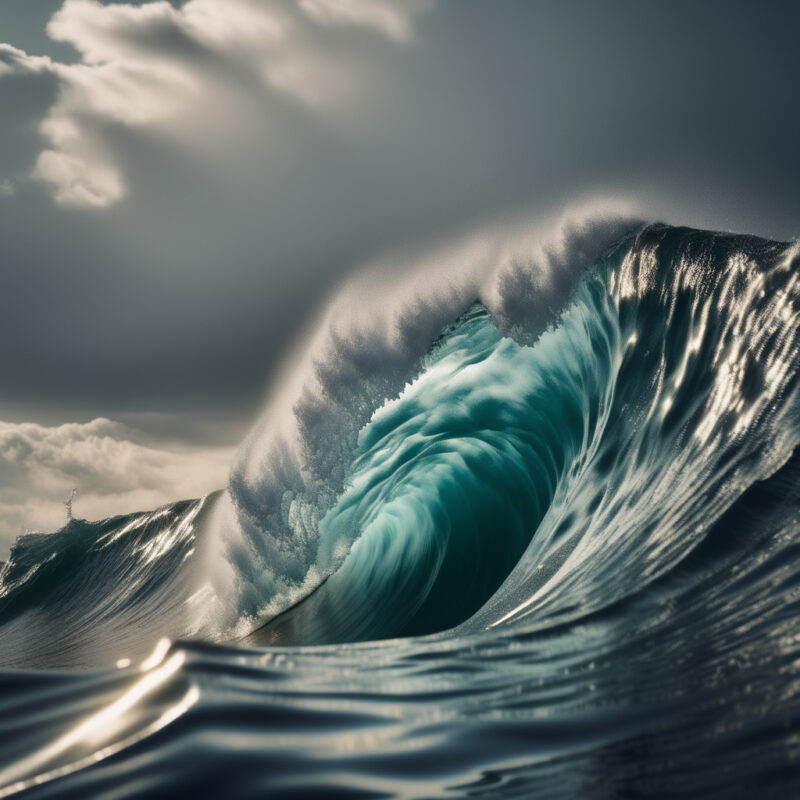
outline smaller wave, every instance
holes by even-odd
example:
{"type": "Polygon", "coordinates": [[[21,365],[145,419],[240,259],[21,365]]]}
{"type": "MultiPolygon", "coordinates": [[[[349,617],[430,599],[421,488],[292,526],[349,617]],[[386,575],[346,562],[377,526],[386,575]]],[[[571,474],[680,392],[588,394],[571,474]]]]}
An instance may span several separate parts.
{"type": "Polygon", "coordinates": [[[36,668],[112,664],[122,655],[134,660],[143,656],[159,636],[187,636],[198,630],[198,609],[187,602],[197,587],[192,557],[195,551],[196,529],[210,509],[216,496],[183,501],[149,512],[117,517],[98,522],[72,518],[62,530],[51,534],[28,534],[18,538],[0,575],[0,625],[3,647],[0,651],[0,666],[36,668]]]}

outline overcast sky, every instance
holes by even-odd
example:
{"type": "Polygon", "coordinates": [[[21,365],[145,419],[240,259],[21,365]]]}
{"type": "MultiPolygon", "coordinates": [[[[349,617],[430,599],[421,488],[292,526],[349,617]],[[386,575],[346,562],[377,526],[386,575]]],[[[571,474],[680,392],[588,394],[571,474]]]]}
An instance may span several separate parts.
{"type": "MultiPolygon", "coordinates": [[[[4,0],[0,4],[0,315],[0,421],[52,425],[106,417],[204,448],[231,446],[259,405],[269,375],[330,292],[357,265],[388,250],[457,235],[491,219],[538,213],[595,193],[634,197],[647,217],[789,239],[800,234],[800,69],[798,65],[800,6],[794,2],[530,2],[526,0],[198,0],[126,4],[89,0],[4,0]]],[[[100,436],[121,439],[116,428],[100,436]]]]}

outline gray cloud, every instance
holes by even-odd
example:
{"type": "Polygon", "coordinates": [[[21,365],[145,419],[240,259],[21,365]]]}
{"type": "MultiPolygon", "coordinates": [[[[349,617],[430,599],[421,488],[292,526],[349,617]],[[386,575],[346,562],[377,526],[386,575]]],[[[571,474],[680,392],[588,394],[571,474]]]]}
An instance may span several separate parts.
{"type": "Polygon", "coordinates": [[[0,44],[0,106],[4,111],[0,116],[0,187],[0,201],[13,196],[17,181],[25,179],[38,150],[39,142],[36,132],[38,126],[57,96],[58,81],[52,71],[52,62],[47,58],[30,56],[18,49],[6,44],[0,44]]]}
{"type": "Polygon", "coordinates": [[[344,39],[320,42],[316,28],[355,28],[377,33],[396,43],[408,44],[413,38],[412,18],[422,9],[422,0],[396,6],[385,0],[304,0],[297,5],[251,0],[192,0],[177,8],[165,2],[102,5],[95,0],[67,0],[46,27],[53,40],[71,45],[80,55],[80,63],[64,64],[4,46],[3,72],[16,76],[44,73],[58,82],[58,98],[38,127],[48,146],[39,154],[32,175],[50,188],[57,203],[67,206],[101,208],[118,203],[126,193],[125,176],[105,135],[116,127],[139,128],[171,138],[203,128],[202,145],[226,129],[215,125],[232,85],[266,99],[274,92],[321,114],[364,79],[354,65],[344,39]]]}
{"type": "Polygon", "coordinates": [[[597,190],[639,197],[642,215],[782,237],[796,235],[800,216],[796,44],[799,11],[794,3],[611,3],[445,2],[415,6],[351,0],[291,4],[225,0],[124,5],[74,1],[64,5],[49,32],[78,50],[78,63],[68,64],[3,50],[10,68],[0,80],[0,182],[13,188],[0,194],[1,334],[4,403],[54,403],[98,415],[208,407],[253,411],[266,381],[329,293],[359,262],[379,251],[426,240],[528,207],[532,215],[597,190]]]}

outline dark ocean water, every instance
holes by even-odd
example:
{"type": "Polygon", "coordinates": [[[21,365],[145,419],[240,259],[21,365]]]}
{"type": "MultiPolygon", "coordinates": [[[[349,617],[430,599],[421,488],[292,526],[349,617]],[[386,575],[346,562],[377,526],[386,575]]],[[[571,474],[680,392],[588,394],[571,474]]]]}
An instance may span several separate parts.
{"type": "MultiPolygon", "coordinates": [[[[21,536],[0,576],[0,796],[107,798],[160,797],[620,797],[799,797],[800,781],[800,250],[797,245],[658,225],[630,226],[609,240],[572,249],[572,278],[543,287],[533,266],[518,263],[501,275],[491,296],[466,303],[419,348],[416,332],[391,351],[367,338],[317,366],[317,391],[295,401],[292,436],[266,417],[244,444],[224,493],[99,523],[73,520],[58,533],[21,536]]],[[[417,333],[442,315],[428,306],[417,333]]]]}

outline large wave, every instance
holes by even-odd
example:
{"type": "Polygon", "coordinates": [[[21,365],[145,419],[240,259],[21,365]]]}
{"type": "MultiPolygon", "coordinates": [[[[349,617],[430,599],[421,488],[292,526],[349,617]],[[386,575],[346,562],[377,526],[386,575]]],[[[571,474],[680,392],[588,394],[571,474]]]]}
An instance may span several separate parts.
{"type": "Polygon", "coordinates": [[[545,259],[509,257],[479,287],[469,278],[434,301],[401,304],[390,334],[333,331],[316,353],[315,370],[293,405],[294,431],[268,414],[249,440],[232,475],[230,491],[217,524],[234,579],[218,591],[228,606],[226,624],[236,632],[262,625],[255,642],[326,642],[426,633],[451,627],[480,612],[470,626],[493,626],[525,616],[543,619],[586,613],[639,590],[683,559],[738,496],[786,462],[798,440],[796,383],[798,291],[795,248],[746,237],[616,221],[567,231],[559,251],[545,250],[545,259]],[[436,338],[429,328],[468,300],[475,302],[436,338]]]}

